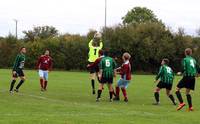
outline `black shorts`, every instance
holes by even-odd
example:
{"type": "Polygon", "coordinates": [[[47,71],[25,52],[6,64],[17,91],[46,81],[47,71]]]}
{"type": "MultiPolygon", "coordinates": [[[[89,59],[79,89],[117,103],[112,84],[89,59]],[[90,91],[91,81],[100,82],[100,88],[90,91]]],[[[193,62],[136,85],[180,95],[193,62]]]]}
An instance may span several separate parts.
{"type": "Polygon", "coordinates": [[[195,77],[194,76],[190,77],[192,76],[184,76],[179,82],[177,86],[179,88],[185,88],[193,90],[195,89],[195,77]]]}
{"type": "Polygon", "coordinates": [[[113,84],[113,78],[108,78],[102,77],[102,79],[100,81],[101,84],[107,84],[105,83],[112,84],[113,84]]]}
{"type": "MultiPolygon", "coordinates": [[[[91,74],[96,73],[96,68],[89,68],[90,75],[91,74]]],[[[94,62],[89,62],[89,64],[92,64],[94,62]]]]}
{"type": "Polygon", "coordinates": [[[161,80],[157,85],[157,87],[161,89],[164,88],[168,90],[171,90],[172,88],[172,84],[162,82],[161,80]]]}
{"type": "Polygon", "coordinates": [[[20,77],[24,77],[25,76],[23,70],[21,69],[19,70],[17,70],[15,74],[13,74],[14,79],[15,78],[20,77]]]}

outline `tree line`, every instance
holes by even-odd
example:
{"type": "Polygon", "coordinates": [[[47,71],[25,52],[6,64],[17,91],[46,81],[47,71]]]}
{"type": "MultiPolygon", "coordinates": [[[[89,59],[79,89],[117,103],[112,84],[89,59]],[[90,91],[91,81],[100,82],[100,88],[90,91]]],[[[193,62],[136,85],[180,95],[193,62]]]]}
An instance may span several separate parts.
{"type": "MultiPolygon", "coordinates": [[[[104,45],[104,49],[109,49],[112,57],[116,59],[117,62],[120,66],[121,62],[121,57],[124,52],[128,52],[132,55],[131,62],[133,71],[137,71],[156,72],[160,64],[162,58],[167,58],[170,60],[170,64],[175,71],[180,71],[181,67],[181,60],[184,56],[184,49],[188,47],[192,48],[194,53],[193,56],[200,62],[200,39],[199,35],[195,36],[188,35],[185,33],[183,28],[179,28],[178,32],[174,32],[161,21],[163,20],[159,20],[154,13],[150,10],[144,7],[135,7],[126,14],[122,19],[123,23],[114,26],[103,28],[101,31],[103,38],[104,45]]],[[[54,68],[58,69],[67,70],[86,70],[87,61],[88,57],[88,43],[93,37],[96,31],[91,29],[86,35],[72,34],[67,33],[65,34],[59,34],[57,29],[52,26],[39,26],[32,29],[33,30],[23,31],[25,35],[22,39],[17,39],[11,34],[5,37],[0,37],[0,68],[5,68],[12,67],[15,57],[18,52],[20,47],[25,46],[27,49],[26,62],[25,67],[31,69],[35,68],[35,64],[39,56],[43,53],[45,49],[49,49],[54,62],[54,68]]]]}

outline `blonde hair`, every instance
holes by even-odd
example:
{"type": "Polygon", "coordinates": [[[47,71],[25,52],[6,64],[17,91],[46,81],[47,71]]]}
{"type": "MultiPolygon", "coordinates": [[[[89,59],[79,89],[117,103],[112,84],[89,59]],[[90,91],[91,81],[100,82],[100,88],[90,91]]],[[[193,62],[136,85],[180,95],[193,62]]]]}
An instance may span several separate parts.
{"type": "Polygon", "coordinates": [[[123,55],[123,57],[125,60],[129,60],[131,57],[131,55],[127,52],[126,51],[123,55]]]}

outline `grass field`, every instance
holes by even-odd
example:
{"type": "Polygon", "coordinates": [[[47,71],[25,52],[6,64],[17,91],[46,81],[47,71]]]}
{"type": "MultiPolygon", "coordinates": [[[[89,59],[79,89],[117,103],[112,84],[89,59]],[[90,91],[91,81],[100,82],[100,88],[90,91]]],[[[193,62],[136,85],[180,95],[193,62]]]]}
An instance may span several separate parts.
{"type": "MultiPolygon", "coordinates": [[[[24,85],[21,87],[20,92],[10,95],[8,91],[11,77],[11,70],[0,70],[0,124],[123,124],[169,124],[200,124],[200,95],[199,84],[200,80],[198,79],[196,87],[196,92],[192,94],[193,96],[194,112],[186,112],[187,106],[181,111],[177,112],[175,106],[173,106],[166,96],[164,89],[161,93],[161,106],[153,106],[152,103],[154,102],[153,95],[153,90],[155,85],[153,82],[155,76],[147,75],[133,75],[133,79],[128,88],[129,103],[126,103],[122,101],[109,103],[108,99],[109,95],[106,87],[103,93],[101,102],[97,103],[95,101],[96,96],[91,95],[91,89],[88,77],[88,73],[80,72],[57,72],[57,71],[50,73],[48,91],[44,93],[40,91],[38,79],[38,75],[36,71],[25,71],[27,79],[24,85]]],[[[174,85],[178,83],[176,82],[182,77],[176,77],[174,85]]],[[[186,103],[185,95],[182,96],[186,103]]]]}

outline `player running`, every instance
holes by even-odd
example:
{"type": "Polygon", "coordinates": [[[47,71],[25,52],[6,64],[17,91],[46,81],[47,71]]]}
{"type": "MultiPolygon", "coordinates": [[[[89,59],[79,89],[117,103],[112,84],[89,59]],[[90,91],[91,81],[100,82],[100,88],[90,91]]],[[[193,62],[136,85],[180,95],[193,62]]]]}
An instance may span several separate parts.
{"type": "Polygon", "coordinates": [[[122,66],[116,69],[118,75],[119,73],[121,76],[122,77],[118,80],[116,88],[116,95],[114,99],[115,101],[119,101],[120,99],[119,95],[120,91],[120,87],[121,89],[124,97],[124,101],[127,102],[128,102],[128,99],[126,90],[128,87],[129,82],[130,84],[131,76],[131,65],[129,61],[131,57],[132,56],[128,53],[124,53],[122,57],[124,64],[123,62],[122,66]]]}
{"type": "Polygon", "coordinates": [[[169,64],[169,60],[166,58],[164,58],[161,63],[161,66],[159,72],[156,77],[155,79],[155,83],[158,83],[154,93],[154,95],[156,102],[152,105],[158,105],[160,104],[159,97],[159,93],[161,89],[165,88],[166,90],[166,94],[170,99],[175,106],[176,104],[175,100],[172,94],[171,93],[172,86],[173,84],[174,74],[172,69],[168,66],[169,64]]]}
{"type": "Polygon", "coordinates": [[[17,78],[20,77],[21,80],[20,81],[16,87],[14,91],[19,92],[19,90],[20,86],[24,83],[25,79],[24,70],[23,72],[25,62],[25,58],[26,48],[24,47],[23,46],[20,50],[20,52],[17,56],[15,60],[12,72],[12,77],[13,77],[12,81],[10,85],[10,93],[13,93],[13,89],[17,78]]]}
{"type": "MultiPolygon", "coordinates": [[[[182,88],[186,88],[186,95],[189,106],[188,112],[189,111],[193,111],[192,100],[192,96],[191,98],[190,92],[191,90],[195,90],[195,76],[197,75],[197,71],[198,67],[195,59],[191,56],[192,54],[192,50],[191,48],[187,48],[186,50],[185,48],[185,57],[182,62],[183,76],[183,77],[179,82],[177,86],[177,89],[176,94],[178,99],[180,103],[177,109],[177,110],[181,110],[185,105],[185,103],[183,101],[180,91],[182,88]]],[[[177,73],[180,75],[181,73],[182,72],[177,73]]]]}
{"type": "MultiPolygon", "coordinates": [[[[89,45],[89,52],[88,56],[89,54],[89,60],[88,58],[89,64],[91,64],[95,62],[95,61],[99,56],[99,49],[100,51],[103,47],[103,43],[101,39],[101,37],[102,37],[100,33],[96,33],[94,36],[94,38],[90,41],[88,47],[89,45]]],[[[90,71],[90,76],[92,88],[92,94],[95,94],[95,80],[96,72],[95,68],[91,68],[90,71]]]]}
{"type": "Polygon", "coordinates": [[[99,102],[103,88],[104,84],[106,84],[107,82],[108,85],[110,97],[110,102],[112,102],[112,99],[114,92],[112,84],[113,84],[113,77],[115,77],[116,73],[115,69],[116,67],[116,62],[113,60],[114,59],[108,56],[108,51],[105,51],[104,54],[105,57],[102,59],[99,66],[100,66],[100,71],[99,76],[100,82],[99,86],[98,93],[96,101],[99,102]]]}
{"type": "Polygon", "coordinates": [[[40,79],[41,91],[45,91],[47,90],[48,76],[49,71],[53,70],[52,69],[52,57],[51,59],[49,50],[46,50],[44,55],[41,55],[38,60],[37,63],[36,67],[37,67],[39,74],[40,79]]]}

